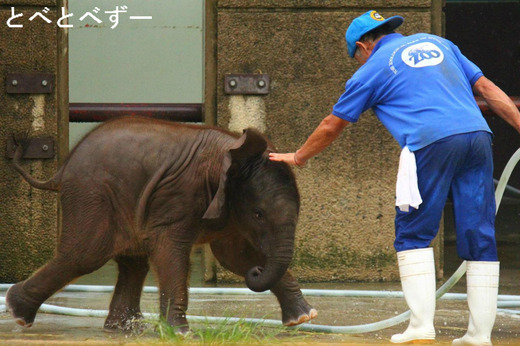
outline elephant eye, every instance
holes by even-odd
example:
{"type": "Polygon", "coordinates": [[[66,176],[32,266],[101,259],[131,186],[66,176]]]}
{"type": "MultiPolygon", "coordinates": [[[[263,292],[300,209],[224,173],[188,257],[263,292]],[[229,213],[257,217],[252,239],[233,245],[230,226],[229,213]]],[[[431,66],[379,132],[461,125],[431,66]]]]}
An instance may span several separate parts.
{"type": "Polygon", "coordinates": [[[263,220],[264,216],[264,214],[261,210],[257,209],[255,209],[254,212],[254,217],[255,219],[261,221],[259,220],[263,220]]]}

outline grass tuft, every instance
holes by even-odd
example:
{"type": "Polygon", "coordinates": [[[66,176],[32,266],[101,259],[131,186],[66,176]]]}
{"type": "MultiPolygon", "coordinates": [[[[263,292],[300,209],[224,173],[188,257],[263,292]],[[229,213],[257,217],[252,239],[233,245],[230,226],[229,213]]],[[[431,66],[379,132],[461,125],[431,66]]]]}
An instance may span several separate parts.
{"type": "Polygon", "coordinates": [[[262,325],[262,323],[252,323],[241,319],[237,322],[231,322],[225,319],[217,322],[199,322],[190,324],[190,332],[187,336],[183,336],[176,334],[176,329],[168,324],[163,318],[162,320],[148,321],[154,328],[162,342],[177,344],[199,344],[208,345],[241,344],[256,344],[261,343],[272,344],[285,342],[289,341],[294,342],[302,341],[305,337],[298,333],[298,329],[291,329],[283,326],[275,327],[262,325]]]}

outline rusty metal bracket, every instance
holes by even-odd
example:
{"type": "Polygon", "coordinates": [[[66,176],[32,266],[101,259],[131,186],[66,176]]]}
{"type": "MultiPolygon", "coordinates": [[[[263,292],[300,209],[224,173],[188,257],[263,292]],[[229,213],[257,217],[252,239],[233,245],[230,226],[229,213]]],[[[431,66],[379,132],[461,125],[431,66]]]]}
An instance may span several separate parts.
{"type": "MultiPolygon", "coordinates": [[[[23,157],[25,159],[49,159],[54,158],[55,154],[55,143],[52,137],[43,137],[41,138],[32,138],[26,139],[26,146],[23,157]]],[[[6,157],[13,159],[16,148],[13,138],[9,138],[6,143],[6,157]]]]}
{"type": "Polygon", "coordinates": [[[270,79],[268,74],[227,74],[224,81],[225,83],[225,93],[233,95],[265,95],[269,93],[270,83],[270,79]]]}
{"type": "Polygon", "coordinates": [[[5,82],[6,92],[12,94],[41,94],[52,93],[54,89],[55,79],[55,75],[51,73],[32,73],[9,73],[6,75],[5,82]]]}

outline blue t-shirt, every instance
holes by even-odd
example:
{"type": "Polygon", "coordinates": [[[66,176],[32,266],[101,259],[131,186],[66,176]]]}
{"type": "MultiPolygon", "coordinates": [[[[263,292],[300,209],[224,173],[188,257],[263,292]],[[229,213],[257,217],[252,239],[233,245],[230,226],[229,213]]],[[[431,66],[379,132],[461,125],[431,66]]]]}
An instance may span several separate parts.
{"type": "Polygon", "coordinates": [[[491,131],[478,107],[472,92],[472,86],[483,74],[477,66],[466,58],[454,44],[448,40],[434,35],[421,33],[410,36],[405,36],[396,33],[385,36],[377,43],[368,60],[359,69],[346,84],[346,89],[333,108],[332,114],[350,122],[356,122],[361,114],[371,107],[379,119],[395,138],[401,147],[407,146],[413,152],[441,139],[456,134],[477,131],[491,131]]]}

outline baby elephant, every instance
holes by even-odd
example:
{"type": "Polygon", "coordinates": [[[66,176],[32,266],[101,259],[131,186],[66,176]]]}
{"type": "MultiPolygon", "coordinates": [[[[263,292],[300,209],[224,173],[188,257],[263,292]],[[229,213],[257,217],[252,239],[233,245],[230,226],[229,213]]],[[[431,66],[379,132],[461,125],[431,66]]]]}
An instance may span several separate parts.
{"type": "Polygon", "coordinates": [[[127,117],[104,123],[87,135],[74,149],[56,175],[46,182],[31,177],[19,164],[24,150],[18,145],[13,163],[16,170],[35,188],[60,192],[63,225],[55,257],[29,278],[11,287],[6,295],[7,306],[18,324],[30,327],[41,304],[52,295],[74,279],[98,269],[112,258],[118,263],[119,274],[104,328],[108,330],[128,330],[135,320],[141,318],[140,299],[144,281],[151,265],[158,283],[160,296],[160,313],[181,335],[189,331],[186,315],[188,304],[187,285],[192,245],[209,242],[214,255],[224,267],[244,277],[248,288],[258,292],[270,289],[276,295],[282,310],[282,320],[285,325],[296,325],[317,317],[317,311],[306,302],[298,284],[287,270],[293,254],[295,233],[299,211],[299,195],[293,173],[286,164],[268,160],[268,153],[274,149],[264,136],[253,129],[246,130],[241,137],[217,128],[181,124],[145,118],[127,117]]]}

